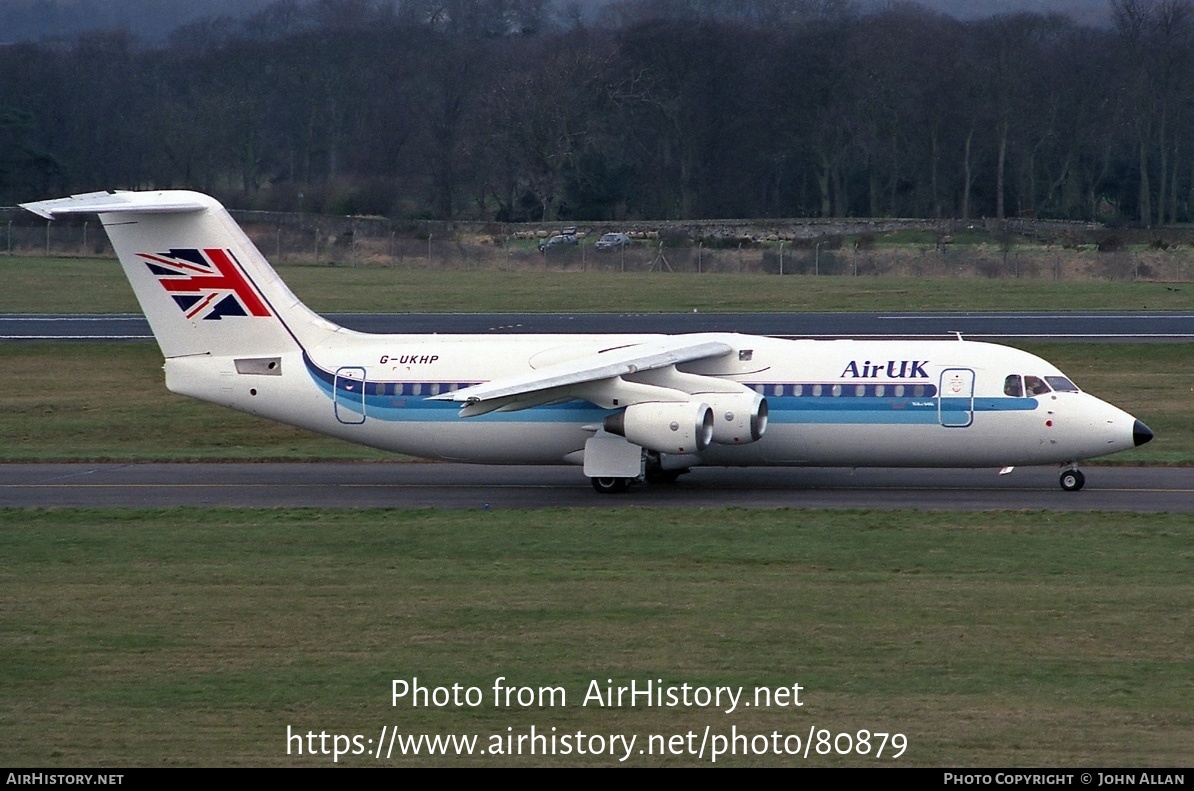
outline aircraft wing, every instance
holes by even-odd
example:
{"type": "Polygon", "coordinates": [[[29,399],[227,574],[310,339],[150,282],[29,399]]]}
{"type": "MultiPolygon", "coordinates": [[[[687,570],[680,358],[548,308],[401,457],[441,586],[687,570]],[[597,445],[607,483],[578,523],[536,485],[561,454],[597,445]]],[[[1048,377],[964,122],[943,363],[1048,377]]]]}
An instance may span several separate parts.
{"type": "Polygon", "coordinates": [[[604,405],[626,405],[647,386],[621,380],[623,376],[670,367],[681,363],[723,356],[732,353],[735,348],[725,342],[681,336],[656,341],[629,345],[545,367],[523,375],[503,378],[435,396],[431,400],[464,402],[461,417],[473,416],[497,410],[514,411],[555,401],[578,397],[604,405]]]}

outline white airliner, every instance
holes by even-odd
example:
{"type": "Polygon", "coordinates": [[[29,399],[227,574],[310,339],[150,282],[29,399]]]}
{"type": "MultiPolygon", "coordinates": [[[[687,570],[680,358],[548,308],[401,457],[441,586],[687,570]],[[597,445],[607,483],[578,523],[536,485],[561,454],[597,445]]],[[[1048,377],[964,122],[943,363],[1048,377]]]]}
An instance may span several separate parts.
{"type": "Polygon", "coordinates": [[[1077,490],[1085,483],[1078,462],[1142,445],[1153,432],[1131,415],[1080,390],[1053,365],[1034,355],[1003,346],[959,340],[919,341],[788,340],[726,333],[675,335],[377,335],[345,330],[302,305],[217,200],[191,191],[93,193],[23,205],[44,218],[98,213],[165,357],[166,386],[172,391],[371,447],[432,459],[495,464],[576,464],[601,493],[624,491],[635,480],[670,481],[694,466],[993,467],[1060,464],[1062,489],[1077,490]]]}

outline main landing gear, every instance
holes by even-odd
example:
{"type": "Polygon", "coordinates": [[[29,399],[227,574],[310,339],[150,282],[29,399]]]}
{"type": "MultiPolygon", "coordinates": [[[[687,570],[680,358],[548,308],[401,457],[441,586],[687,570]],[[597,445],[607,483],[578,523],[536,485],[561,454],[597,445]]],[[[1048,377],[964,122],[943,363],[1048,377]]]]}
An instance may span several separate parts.
{"type": "Polygon", "coordinates": [[[1085,477],[1083,473],[1076,468],[1071,468],[1062,471],[1059,481],[1061,488],[1066,491],[1077,491],[1082,489],[1085,483],[1085,477]]]}
{"type": "Polygon", "coordinates": [[[636,478],[616,477],[594,477],[590,479],[595,491],[602,494],[616,494],[626,492],[631,484],[644,481],[649,484],[661,485],[674,484],[682,474],[690,473],[690,468],[670,469],[663,469],[657,459],[648,458],[644,473],[641,477],[636,478]]]}
{"type": "Polygon", "coordinates": [[[629,478],[611,477],[593,477],[590,482],[596,492],[602,494],[615,494],[625,492],[633,479],[629,478]]]}

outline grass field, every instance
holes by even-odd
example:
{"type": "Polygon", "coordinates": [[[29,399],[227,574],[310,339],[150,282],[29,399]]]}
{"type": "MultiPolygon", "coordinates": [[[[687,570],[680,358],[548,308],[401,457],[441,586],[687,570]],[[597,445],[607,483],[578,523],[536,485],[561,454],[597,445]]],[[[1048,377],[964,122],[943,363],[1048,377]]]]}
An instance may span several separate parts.
{"type": "MultiPolygon", "coordinates": [[[[414,733],[499,735],[541,732],[638,735],[630,765],[702,765],[710,758],[637,754],[650,734],[769,734],[899,732],[908,738],[903,757],[842,755],[724,757],[728,765],[1189,766],[1194,759],[1194,658],[1192,552],[1189,517],[1042,513],[953,514],[787,511],[399,511],[63,510],[0,512],[0,598],[5,604],[0,626],[0,762],[34,766],[331,765],[330,757],[287,755],[286,729],[377,737],[383,724],[414,733]],[[755,688],[802,686],[801,706],[760,708],[581,706],[590,682],[609,680],[755,688]],[[391,706],[391,681],[416,678],[425,686],[476,686],[485,693],[481,706],[391,706]],[[494,708],[491,689],[500,675],[512,686],[562,686],[567,705],[494,708]]],[[[618,765],[611,756],[340,759],[351,765],[618,765]]]]}
{"type": "MultiPolygon", "coordinates": [[[[461,271],[378,267],[278,266],[278,272],[294,292],[318,312],[678,312],[727,312],[953,310],[1194,310],[1194,285],[1120,281],[1055,281],[1005,279],[815,276],[779,276],[752,274],[525,272],[461,271]]],[[[0,313],[89,313],[140,312],[132,292],[114,259],[0,258],[0,313]]]]}

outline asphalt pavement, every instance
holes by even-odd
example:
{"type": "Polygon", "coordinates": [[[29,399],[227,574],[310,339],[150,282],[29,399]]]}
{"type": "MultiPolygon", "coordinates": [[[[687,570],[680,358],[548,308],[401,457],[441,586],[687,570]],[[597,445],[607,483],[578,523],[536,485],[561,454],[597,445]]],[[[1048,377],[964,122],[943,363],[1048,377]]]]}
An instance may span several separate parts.
{"type": "Polygon", "coordinates": [[[425,507],[466,509],[578,507],[583,508],[651,507],[670,508],[744,507],[905,509],[958,511],[1001,510],[1165,512],[1194,513],[1194,476],[1185,468],[1098,466],[1085,467],[1087,486],[1080,492],[1061,491],[1056,468],[1024,467],[1002,476],[994,469],[973,470],[778,468],[698,468],[672,485],[640,485],[621,495],[597,495],[578,467],[483,466],[443,463],[395,462],[336,463],[74,463],[0,464],[0,505],[24,507],[147,507],[188,506],[365,508],[370,507],[425,507]]]}
{"type": "MultiPolygon", "coordinates": [[[[492,314],[470,313],[406,314],[325,314],[329,320],[353,330],[374,333],[489,333],[512,334],[737,332],[765,336],[823,338],[899,338],[950,337],[957,333],[974,340],[1025,339],[1083,341],[1173,342],[1194,340],[1194,312],[1119,312],[792,313],[608,313],[492,314]]],[[[153,341],[148,325],[141,314],[80,315],[60,314],[0,314],[0,341],[153,341]]]]}

